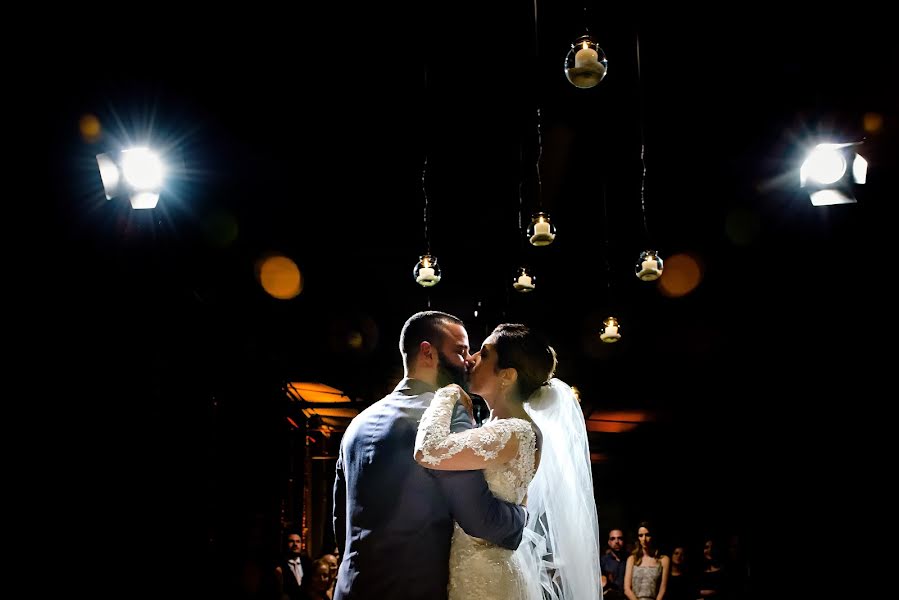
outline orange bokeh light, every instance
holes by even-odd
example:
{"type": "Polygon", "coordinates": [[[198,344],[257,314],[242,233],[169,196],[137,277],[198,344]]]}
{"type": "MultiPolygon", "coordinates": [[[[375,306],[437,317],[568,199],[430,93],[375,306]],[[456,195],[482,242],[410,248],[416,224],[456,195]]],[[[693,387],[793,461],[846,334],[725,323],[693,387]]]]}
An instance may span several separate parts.
{"type": "Polygon", "coordinates": [[[88,142],[93,142],[99,139],[102,132],[102,128],[99,119],[95,116],[91,114],[85,114],[79,121],[79,130],[84,140],[88,142]]]}
{"type": "Polygon", "coordinates": [[[676,254],[665,261],[665,268],[658,285],[662,294],[671,297],[681,297],[693,291],[699,284],[702,278],[702,270],[697,260],[686,254],[676,254]]]}
{"type": "Polygon", "coordinates": [[[266,292],[275,298],[285,300],[295,298],[302,290],[302,277],[298,267],[291,259],[283,256],[272,256],[263,260],[259,270],[259,280],[266,292]]]}

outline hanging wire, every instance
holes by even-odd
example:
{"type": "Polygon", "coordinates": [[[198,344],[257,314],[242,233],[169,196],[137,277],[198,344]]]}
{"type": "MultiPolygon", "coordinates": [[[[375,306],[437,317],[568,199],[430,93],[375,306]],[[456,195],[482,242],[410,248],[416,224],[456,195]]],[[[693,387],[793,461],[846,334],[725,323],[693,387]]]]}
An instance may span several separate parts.
{"type": "MultiPolygon", "coordinates": [[[[427,132],[425,133],[424,154],[421,182],[424,202],[423,213],[424,232],[426,251],[426,255],[431,255],[429,218],[429,201],[427,193],[426,181],[428,161],[427,132]]],[[[428,78],[427,64],[424,65],[423,79],[425,102],[427,108],[428,78]]],[[[427,309],[431,310],[431,293],[426,294],[427,309]]]]}
{"type": "MultiPolygon", "coordinates": [[[[425,133],[425,147],[421,181],[424,203],[423,216],[426,253],[430,255],[431,251],[429,229],[429,223],[428,198],[426,184],[426,180],[428,160],[427,136],[425,133]]],[[[425,105],[427,108],[428,84],[428,71],[426,63],[423,70],[423,81],[425,101],[425,105]]]]}
{"type": "Polygon", "coordinates": [[[518,187],[519,191],[519,199],[518,222],[518,230],[520,233],[523,229],[523,220],[522,216],[523,210],[523,200],[522,187],[523,183],[520,179],[518,187]]]}
{"type": "MultiPolygon", "coordinates": [[[[537,113],[537,133],[538,153],[535,167],[537,184],[537,202],[538,212],[542,211],[542,183],[540,171],[540,165],[542,154],[541,112],[538,104],[537,113]]],[[[539,24],[537,4],[537,0],[534,0],[534,20],[535,50],[535,57],[539,71],[539,61],[540,57],[539,44],[539,24]]]]}
{"type": "Polygon", "coordinates": [[[537,196],[538,212],[542,212],[542,182],[540,166],[543,152],[541,126],[541,111],[539,107],[537,109],[537,125],[536,127],[537,133],[538,153],[536,161],[536,166],[537,196]]]}
{"type": "Polygon", "coordinates": [[[524,230],[523,217],[523,213],[524,209],[523,204],[523,196],[524,174],[523,163],[524,159],[523,142],[520,136],[519,138],[519,182],[518,186],[519,196],[518,219],[518,233],[516,237],[519,239],[519,247],[520,249],[525,247],[524,239],[527,237],[524,230]]]}
{"type": "Polygon", "coordinates": [[[644,233],[647,243],[650,239],[645,200],[645,185],[646,175],[645,146],[644,117],[642,83],[639,33],[635,31],[636,44],[636,61],[638,81],[638,109],[639,113],[638,117],[640,136],[640,157],[642,169],[640,191],[641,209],[642,213],[644,233]]]}
{"type": "Polygon", "coordinates": [[[424,223],[424,231],[426,250],[427,254],[431,253],[429,230],[428,196],[426,186],[426,177],[428,161],[427,154],[425,157],[422,172],[422,191],[424,199],[424,213],[423,217],[424,223]]]}

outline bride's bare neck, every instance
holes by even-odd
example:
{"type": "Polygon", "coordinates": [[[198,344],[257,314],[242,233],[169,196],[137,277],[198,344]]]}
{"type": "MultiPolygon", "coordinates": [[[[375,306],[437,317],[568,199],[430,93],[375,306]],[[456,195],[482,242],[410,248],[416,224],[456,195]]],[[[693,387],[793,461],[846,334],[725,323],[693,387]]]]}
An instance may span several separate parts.
{"type": "Polygon", "coordinates": [[[492,419],[522,418],[520,419],[531,420],[521,403],[507,395],[502,397],[492,399],[484,397],[485,401],[490,409],[492,419]]]}

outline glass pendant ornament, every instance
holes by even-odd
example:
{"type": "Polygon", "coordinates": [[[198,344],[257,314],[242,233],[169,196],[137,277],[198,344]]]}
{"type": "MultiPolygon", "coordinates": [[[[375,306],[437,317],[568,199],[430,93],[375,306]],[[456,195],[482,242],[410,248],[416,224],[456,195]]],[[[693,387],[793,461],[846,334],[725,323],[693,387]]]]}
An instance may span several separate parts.
{"type": "Polygon", "coordinates": [[[421,256],[418,262],[414,267],[413,274],[416,282],[423,287],[432,287],[441,281],[441,270],[437,263],[437,258],[429,254],[426,254],[421,256]]]}
{"type": "Polygon", "coordinates": [[[526,267],[520,267],[516,276],[513,282],[513,287],[517,292],[526,293],[533,291],[536,286],[536,279],[533,275],[529,273],[526,267]]]}
{"type": "Polygon", "coordinates": [[[604,51],[589,34],[585,34],[572,43],[570,50],[565,58],[564,67],[565,76],[571,84],[581,89],[593,88],[601,82],[607,73],[608,62],[604,51]]]}
{"type": "Polygon", "coordinates": [[[552,243],[556,236],[556,228],[552,223],[549,213],[539,212],[534,215],[526,233],[529,241],[533,246],[539,247],[548,245],[552,243]]]}
{"type": "Polygon", "coordinates": [[[663,262],[656,250],[646,250],[641,253],[635,267],[635,273],[638,278],[643,281],[653,281],[662,276],[663,270],[663,262]]]}
{"type": "Polygon", "coordinates": [[[614,343],[620,340],[621,336],[620,331],[619,324],[616,318],[611,316],[603,321],[604,328],[600,335],[601,340],[606,343],[614,343]]]}

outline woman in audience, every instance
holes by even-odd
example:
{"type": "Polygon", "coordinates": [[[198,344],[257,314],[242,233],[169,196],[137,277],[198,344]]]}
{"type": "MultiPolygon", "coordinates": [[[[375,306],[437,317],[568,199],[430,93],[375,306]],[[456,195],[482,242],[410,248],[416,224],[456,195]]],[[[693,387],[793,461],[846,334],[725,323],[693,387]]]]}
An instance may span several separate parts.
{"type": "Polygon", "coordinates": [[[698,574],[698,583],[699,593],[698,597],[703,598],[719,598],[723,595],[725,573],[718,556],[717,546],[713,539],[710,538],[705,541],[703,549],[703,568],[698,574]]]}
{"type": "Polygon", "coordinates": [[[648,522],[641,522],[637,531],[638,542],[627,561],[624,581],[625,585],[625,595],[631,600],[662,600],[666,593],[670,564],[669,557],[661,554],[658,548],[653,544],[652,529],[648,522]]]}
{"type": "Polygon", "coordinates": [[[666,589],[665,600],[696,600],[698,596],[698,591],[695,586],[691,571],[688,565],[686,551],[684,546],[676,546],[672,552],[670,562],[670,571],[666,589]]]}

